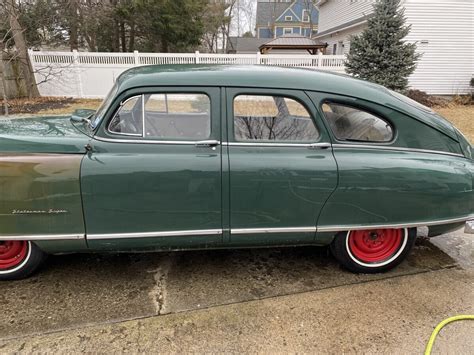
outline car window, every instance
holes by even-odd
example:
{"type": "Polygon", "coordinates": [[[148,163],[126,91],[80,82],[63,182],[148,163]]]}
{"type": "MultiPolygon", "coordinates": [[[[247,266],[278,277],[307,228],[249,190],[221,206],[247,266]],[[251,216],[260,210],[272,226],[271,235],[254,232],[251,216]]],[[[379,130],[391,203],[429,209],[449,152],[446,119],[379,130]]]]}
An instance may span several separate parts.
{"type": "Polygon", "coordinates": [[[92,123],[90,128],[95,129],[98,125],[102,119],[114,98],[117,92],[118,88],[118,87],[117,83],[115,83],[105,98],[102,102],[91,121],[92,123]]]}
{"type": "Polygon", "coordinates": [[[138,95],[130,98],[123,102],[118,110],[110,122],[109,127],[109,131],[116,134],[136,136],[142,136],[143,132],[143,122],[142,118],[143,114],[142,95],[138,95]]]}
{"type": "Polygon", "coordinates": [[[162,94],[156,94],[144,95],[145,105],[144,117],[145,135],[146,138],[186,139],[204,139],[209,138],[211,129],[210,100],[208,96],[204,94],[196,94],[192,93],[186,94],[164,93],[162,94]]]}
{"type": "Polygon", "coordinates": [[[319,133],[308,111],[302,104],[295,100],[284,96],[258,95],[239,95],[235,97],[233,105],[234,109],[234,138],[238,141],[276,141],[313,142],[319,137],[319,133]]]}
{"type": "Polygon", "coordinates": [[[390,142],[393,138],[393,130],[391,125],[384,120],[366,111],[353,107],[337,103],[327,102],[322,105],[323,111],[329,125],[336,138],[342,140],[372,142],[390,142]]]}

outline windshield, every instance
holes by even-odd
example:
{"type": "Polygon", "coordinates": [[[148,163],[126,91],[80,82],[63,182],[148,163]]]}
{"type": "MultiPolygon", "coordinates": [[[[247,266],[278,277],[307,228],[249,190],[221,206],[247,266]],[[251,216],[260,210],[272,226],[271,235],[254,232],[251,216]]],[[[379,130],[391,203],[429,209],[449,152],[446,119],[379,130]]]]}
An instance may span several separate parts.
{"type": "Polygon", "coordinates": [[[104,116],[107,109],[111,103],[116,94],[118,87],[116,82],[103,101],[100,106],[91,120],[91,128],[94,129],[96,128],[104,116]]]}

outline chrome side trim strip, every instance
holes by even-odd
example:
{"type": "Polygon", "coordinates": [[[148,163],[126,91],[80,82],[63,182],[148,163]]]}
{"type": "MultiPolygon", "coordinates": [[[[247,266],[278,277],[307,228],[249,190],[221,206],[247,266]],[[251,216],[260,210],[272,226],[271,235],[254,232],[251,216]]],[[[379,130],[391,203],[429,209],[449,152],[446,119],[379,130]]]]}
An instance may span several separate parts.
{"type": "Polygon", "coordinates": [[[189,230],[177,231],[155,232],[129,233],[121,233],[99,234],[88,234],[87,237],[88,240],[117,239],[140,238],[166,237],[181,236],[185,237],[188,236],[213,235],[219,235],[223,234],[222,229],[210,229],[206,230],[189,230]]]}
{"type": "Polygon", "coordinates": [[[23,240],[32,241],[53,240],[78,240],[86,238],[84,234],[48,234],[46,235],[0,235],[0,240],[23,240]]]}
{"type": "Polygon", "coordinates": [[[231,233],[236,235],[241,234],[254,234],[275,233],[292,233],[303,232],[301,233],[308,232],[316,232],[316,227],[287,227],[283,228],[243,228],[231,229],[231,233]]]}
{"type": "Polygon", "coordinates": [[[308,148],[315,144],[313,143],[276,143],[250,142],[223,142],[222,145],[231,146],[241,146],[262,147],[293,147],[308,148]]]}
{"type": "Polygon", "coordinates": [[[411,223],[389,224],[360,225],[343,225],[325,226],[321,226],[317,228],[317,232],[337,232],[351,230],[363,230],[367,229],[390,228],[405,228],[418,227],[439,225],[455,223],[460,222],[464,222],[474,218],[474,215],[470,215],[464,217],[432,221],[419,222],[411,223]]]}
{"type": "Polygon", "coordinates": [[[100,141],[116,143],[125,143],[146,144],[164,144],[185,145],[195,145],[195,144],[200,141],[182,141],[160,140],[145,140],[136,139],[138,140],[122,139],[116,139],[94,136],[94,139],[100,141]]]}
{"type": "Polygon", "coordinates": [[[397,147],[391,146],[377,145],[355,144],[332,144],[333,148],[350,148],[373,149],[384,150],[397,151],[414,152],[434,154],[450,155],[451,156],[464,157],[464,155],[462,154],[447,152],[434,150],[430,150],[414,148],[397,147]]]}

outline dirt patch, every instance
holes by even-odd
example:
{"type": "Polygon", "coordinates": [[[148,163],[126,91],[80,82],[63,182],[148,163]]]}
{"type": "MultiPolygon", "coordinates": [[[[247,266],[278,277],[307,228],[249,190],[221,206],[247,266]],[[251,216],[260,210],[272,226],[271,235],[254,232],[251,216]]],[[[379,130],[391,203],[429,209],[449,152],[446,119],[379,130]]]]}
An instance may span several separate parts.
{"type": "MultiPolygon", "coordinates": [[[[41,98],[25,99],[13,99],[8,101],[9,110],[9,114],[53,114],[51,115],[69,114],[78,108],[89,108],[93,109],[97,108],[102,100],[98,99],[76,99],[68,97],[39,97],[41,98]]],[[[0,105],[0,115],[4,114],[4,110],[3,105],[0,105]]]]}

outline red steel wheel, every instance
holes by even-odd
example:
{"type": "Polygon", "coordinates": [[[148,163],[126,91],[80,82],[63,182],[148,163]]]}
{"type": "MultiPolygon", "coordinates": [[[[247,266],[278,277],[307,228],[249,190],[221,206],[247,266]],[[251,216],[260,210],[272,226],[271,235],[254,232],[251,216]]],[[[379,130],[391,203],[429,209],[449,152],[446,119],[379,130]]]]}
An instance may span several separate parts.
{"type": "Polygon", "coordinates": [[[28,258],[30,248],[28,241],[0,241],[0,271],[10,270],[15,268],[19,266],[28,258]]]}
{"type": "Polygon", "coordinates": [[[396,259],[403,250],[407,242],[407,229],[376,229],[374,230],[360,230],[347,232],[346,244],[347,252],[353,261],[365,267],[379,267],[387,264],[396,259]]]}

